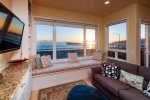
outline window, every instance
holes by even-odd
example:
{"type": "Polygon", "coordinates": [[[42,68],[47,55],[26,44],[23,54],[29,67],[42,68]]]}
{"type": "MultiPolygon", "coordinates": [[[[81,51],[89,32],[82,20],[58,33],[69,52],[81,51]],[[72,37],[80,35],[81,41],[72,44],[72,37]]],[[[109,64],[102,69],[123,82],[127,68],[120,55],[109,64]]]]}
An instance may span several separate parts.
{"type": "Polygon", "coordinates": [[[67,59],[68,57],[68,53],[77,53],[78,57],[89,57],[93,55],[93,52],[95,52],[97,48],[96,43],[97,43],[96,34],[97,30],[95,29],[98,29],[96,25],[90,26],[83,24],[79,25],[70,23],[68,22],[67,24],[62,22],[63,23],[52,22],[48,22],[42,21],[44,22],[39,21],[41,22],[37,22],[36,27],[37,39],[36,46],[36,50],[37,54],[44,55],[51,55],[52,59],[55,60],[67,59]],[[47,24],[44,24],[45,23],[47,24]]]}
{"type": "Polygon", "coordinates": [[[107,26],[108,32],[108,57],[109,57],[117,59],[126,60],[127,57],[126,57],[127,41],[126,36],[127,38],[127,23],[126,21],[123,21],[113,24],[107,26]]]}
{"type": "Polygon", "coordinates": [[[68,58],[68,53],[77,53],[78,57],[83,57],[84,55],[84,46],[83,48],[84,37],[83,28],[75,28],[71,27],[57,26],[56,29],[56,43],[57,59],[61,59],[68,58]]]}
{"type": "Polygon", "coordinates": [[[36,27],[37,39],[36,44],[36,48],[37,54],[44,55],[50,55],[52,59],[53,57],[53,27],[49,25],[43,25],[37,24],[36,27]]]}
{"type": "Polygon", "coordinates": [[[96,43],[95,45],[96,41],[95,34],[96,36],[95,32],[96,34],[95,29],[86,29],[86,54],[87,56],[91,56],[94,54],[92,53],[96,51],[96,43]]]}
{"type": "Polygon", "coordinates": [[[140,43],[140,54],[141,60],[140,58],[141,66],[146,66],[146,27],[145,23],[142,23],[141,26],[141,30],[140,43]]]}

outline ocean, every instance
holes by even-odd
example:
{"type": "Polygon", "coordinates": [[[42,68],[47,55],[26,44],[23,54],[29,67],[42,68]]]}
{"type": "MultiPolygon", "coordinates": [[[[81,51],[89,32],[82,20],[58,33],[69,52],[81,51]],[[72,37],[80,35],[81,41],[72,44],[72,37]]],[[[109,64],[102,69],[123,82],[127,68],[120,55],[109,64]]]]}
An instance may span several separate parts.
{"type": "MultiPolygon", "coordinates": [[[[56,55],[57,53],[56,58],[59,59],[63,59],[68,58],[68,53],[77,53],[78,57],[83,57],[84,55],[84,50],[83,45],[82,43],[78,43],[64,42],[56,42],[56,55]]],[[[53,43],[51,42],[37,42],[36,49],[37,47],[37,54],[44,55],[51,55],[52,59],[53,57],[53,43]]],[[[88,49],[87,51],[87,55],[93,55],[93,52],[96,50],[94,49],[88,49]]],[[[89,48],[88,46],[87,48],[89,48]]]]}

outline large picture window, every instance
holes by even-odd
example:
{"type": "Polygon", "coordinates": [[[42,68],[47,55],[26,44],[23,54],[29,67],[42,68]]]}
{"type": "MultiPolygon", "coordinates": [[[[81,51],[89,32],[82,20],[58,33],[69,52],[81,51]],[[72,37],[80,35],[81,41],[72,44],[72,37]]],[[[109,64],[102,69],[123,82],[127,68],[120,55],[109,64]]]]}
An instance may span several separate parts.
{"type": "Polygon", "coordinates": [[[83,57],[84,55],[84,46],[83,48],[84,41],[84,37],[83,28],[75,28],[71,27],[57,26],[56,29],[56,49],[57,59],[61,59],[68,58],[68,53],[77,53],[78,55],[78,57],[83,57]]]}
{"type": "Polygon", "coordinates": [[[96,37],[95,34],[96,36],[95,32],[96,34],[96,29],[92,28],[94,29],[90,28],[87,28],[86,31],[86,55],[88,56],[92,56],[94,51],[96,51],[96,37]]]}
{"type": "Polygon", "coordinates": [[[63,59],[67,59],[68,57],[68,53],[77,53],[78,57],[89,57],[93,55],[93,52],[96,52],[97,48],[96,43],[97,43],[96,34],[98,28],[96,25],[90,26],[83,24],[85,25],[78,25],[70,24],[58,23],[52,22],[54,23],[46,24],[48,23],[47,21],[45,25],[44,23],[46,22],[41,22],[36,24],[36,33],[37,37],[36,46],[36,53],[42,55],[51,55],[52,59],[56,60],[63,59]]]}
{"type": "Polygon", "coordinates": [[[125,60],[127,59],[126,55],[127,43],[127,23],[126,21],[127,20],[123,21],[117,23],[111,24],[107,26],[108,34],[108,57],[109,57],[117,59],[125,60]]]}
{"type": "Polygon", "coordinates": [[[53,60],[53,27],[50,25],[46,25],[42,24],[44,25],[38,24],[37,23],[36,28],[37,39],[36,44],[36,50],[37,54],[44,55],[50,55],[53,60]]]}

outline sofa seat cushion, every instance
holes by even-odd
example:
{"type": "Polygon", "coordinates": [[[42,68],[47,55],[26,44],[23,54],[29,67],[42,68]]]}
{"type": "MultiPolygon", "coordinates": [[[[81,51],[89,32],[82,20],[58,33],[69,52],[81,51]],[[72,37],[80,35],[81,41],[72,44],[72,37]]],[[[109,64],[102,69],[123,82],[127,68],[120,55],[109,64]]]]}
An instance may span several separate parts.
{"type": "Polygon", "coordinates": [[[125,89],[129,89],[131,86],[128,85],[123,83],[122,81],[121,83],[121,81],[106,77],[105,77],[102,75],[100,74],[98,74],[94,76],[94,78],[98,83],[99,81],[99,85],[100,84],[112,93],[116,96],[120,95],[119,94],[119,91],[125,89]]]}
{"type": "Polygon", "coordinates": [[[143,94],[143,92],[134,88],[129,88],[131,89],[124,90],[120,90],[119,93],[119,97],[123,100],[150,100],[150,99],[143,94]]]}
{"type": "Polygon", "coordinates": [[[79,63],[84,66],[93,66],[101,64],[102,61],[98,61],[90,59],[86,60],[80,60],[79,63]]]}

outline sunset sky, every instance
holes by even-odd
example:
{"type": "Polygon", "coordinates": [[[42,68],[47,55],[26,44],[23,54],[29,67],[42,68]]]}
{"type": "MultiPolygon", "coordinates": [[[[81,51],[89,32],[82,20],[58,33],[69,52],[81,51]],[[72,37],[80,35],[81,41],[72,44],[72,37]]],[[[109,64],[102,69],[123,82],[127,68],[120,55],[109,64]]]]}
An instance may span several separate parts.
{"type": "MultiPolygon", "coordinates": [[[[56,29],[56,38],[57,42],[70,42],[83,43],[83,28],[77,28],[67,27],[57,26],[56,29]]],[[[126,40],[127,34],[126,27],[127,29],[126,23],[120,23],[120,24],[109,26],[109,43],[114,42],[119,40],[119,35],[116,34],[120,34],[120,41],[125,40],[126,40]]],[[[36,25],[37,36],[37,40],[47,40],[52,41],[52,36],[53,38],[52,32],[53,34],[52,27],[53,26],[43,25],[36,25]]],[[[95,41],[95,30],[89,29],[87,29],[86,32],[87,33],[86,36],[86,41],[90,42],[95,41]]]]}
{"type": "Polygon", "coordinates": [[[145,38],[145,25],[143,24],[141,24],[141,39],[145,38]]]}
{"type": "Polygon", "coordinates": [[[13,17],[12,21],[8,29],[8,32],[15,33],[19,35],[23,34],[22,33],[23,25],[19,20],[14,17],[13,17]]]}
{"type": "Polygon", "coordinates": [[[0,28],[1,30],[7,17],[7,14],[0,12],[0,28]]]}
{"type": "Polygon", "coordinates": [[[119,35],[116,34],[120,34],[120,41],[125,40],[126,40],[127,34],[127,30],[126,32],[127,28],[126,30],[127,26],[126,28],[126,23],[121,23],[119,24],[114,25],[110,26],[109,27],[109,43],[116,42],[114,41],[119,41],[119,35]]]}
{"type": "MultiPolygon", "coordinates": [[[[72,42],[79,43],[83,43],[84,40],[82,39],[84,39],[83,36],[84,38],[83,33],[83,28],[77,28],[67,27],[57,26],[56,29],[57,30],[56,33],[56,38],[57,42],[72,42]]],[[[52,30],[52,26],[44,25],[36,25],[37,36],[37,40],[52,40],[52,36],[53,38],[52,33],[53,33],[52,30]]],[[[89,41],[94,41],[95,39],[95,31],[91,29],[88,29],[87,32],[86,40],[89,41]]]]}

